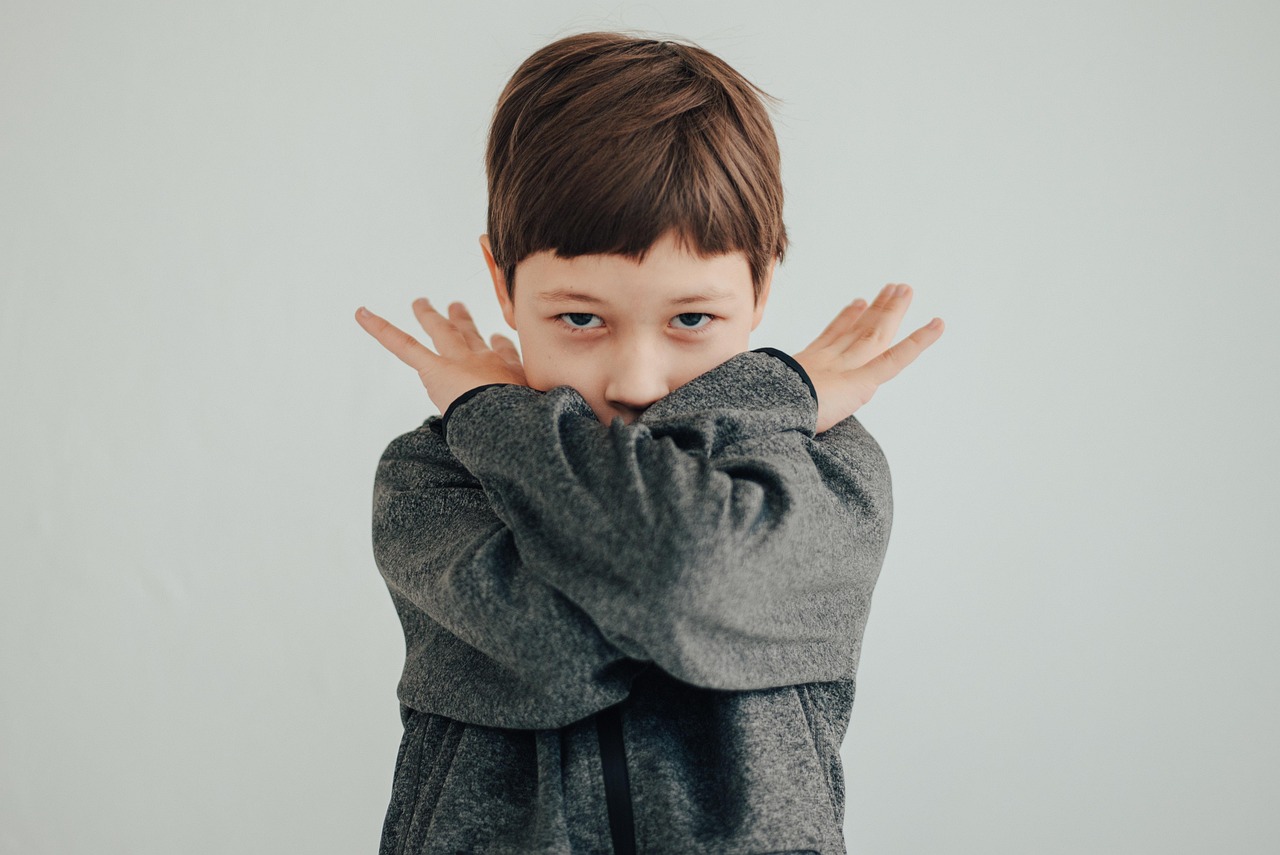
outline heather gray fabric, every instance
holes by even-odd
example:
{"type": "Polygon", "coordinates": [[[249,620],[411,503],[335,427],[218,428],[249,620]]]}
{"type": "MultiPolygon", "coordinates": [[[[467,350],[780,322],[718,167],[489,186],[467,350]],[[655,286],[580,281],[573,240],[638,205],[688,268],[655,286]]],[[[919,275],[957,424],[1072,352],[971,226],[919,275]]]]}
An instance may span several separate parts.
{"type": "Polygon", "coordinates": [[[881,448],[853,416],[815,437],[816,403],[800,366],[778,351],[741,353],[656,402],[633,424],[602,425],[571,386],[540,392],[517,385],[491,385],[449,409],[446,442],[438,415],[391,442],[379,462],[374,487],[373,552],[405,631],[407,661],[397,690],[405,725],[383,840],[383,852],[609,852],[609,834],[593,713],[621,702],[639,852],[843,852],[844,787],[839,748],[848,724],[861,642],[873,590],[887,546],[892,516],[891,480],[881,448]]]}

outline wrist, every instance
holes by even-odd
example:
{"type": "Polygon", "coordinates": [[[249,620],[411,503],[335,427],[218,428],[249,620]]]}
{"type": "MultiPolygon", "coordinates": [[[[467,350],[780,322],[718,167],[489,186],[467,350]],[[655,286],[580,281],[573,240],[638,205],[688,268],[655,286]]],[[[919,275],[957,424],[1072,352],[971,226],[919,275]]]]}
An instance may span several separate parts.
{"type": "Polygon", "coordinates": [[[806,369],[791,355],[777,348],[767,346],[754,349],[753,352],[764,353],[779,359],[798,374],[805,383],[814,399],[816,404],[818,397],[815,386],[806,369]]]}
{"type": "Polygon", "coordinates": [[[442,415],[439,423],[441,437],[447,439],[447,433],[448,421],[458,407],[485,389],[499,386],[520,385],[512,383],[495,382],[497,383],[489,383],[474,387],[464,392],[453,400],[447,407],[442,415]]]}

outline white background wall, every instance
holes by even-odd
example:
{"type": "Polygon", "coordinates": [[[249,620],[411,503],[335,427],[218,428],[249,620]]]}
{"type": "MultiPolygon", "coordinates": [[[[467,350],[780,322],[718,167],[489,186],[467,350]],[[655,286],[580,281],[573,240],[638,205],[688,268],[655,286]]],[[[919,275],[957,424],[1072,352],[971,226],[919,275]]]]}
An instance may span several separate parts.
{"type": "Polygon", "coordinates": [[[404,656],[401,631],[370,551],[373,466],[388,441],[435,412],[417,377],[360,329],[351,315],[362,303],[409,329],[413,297],[467,300],[485,333],[503,330],[477,243],[486,209],[482,148],[493,104],[510,72],[542,43],[584,29],[632,28],[692,38],[786,103],[777,112],[792,246],[753,346],[804,347],[842,304],[901,280],[917,290],[901,334],[942,316],[944,337],[857,414],[890,457],[897,515],[862,654],[858,695],[845,748],[849,848],[859,853],[1257,853],[1275,846],[1280,748],[1276,558],[1280,168],[1280,8],[1270,2],[892,2],[758,3],[60,2],[4,0],[0,5],[0,506],[0,851],[7,853],[348,853],[376,851],[400,732],[394,688],[404,656]]]}

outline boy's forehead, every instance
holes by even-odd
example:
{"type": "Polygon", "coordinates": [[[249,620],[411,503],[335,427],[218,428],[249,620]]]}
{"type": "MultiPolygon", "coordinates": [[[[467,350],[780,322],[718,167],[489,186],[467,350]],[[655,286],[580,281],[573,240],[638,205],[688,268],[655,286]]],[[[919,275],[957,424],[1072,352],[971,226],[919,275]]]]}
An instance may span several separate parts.
{"type": "Polygon", "coordinates": [[[604,305],[626,298],[656,301],[671,305],[723,303],[752,299],[754,293],[749,264],[744,254],[739,252],[706,258],[685,254],[670,254],[653,247],[642,263],[620,255],[594,255],[565,259],[550,253],[538,258],[531,256],[527,267],[518,274],[517,281],[526,284],[525,296],[542,305],[555,305],[569,302],[604,305]]]}
{"type": "MultiPolygon", "coordinates": [[[[608,292],[607,281],[604,288],[549,286],[534,289],[533,297],[537,302],[549,305],[568,303],[606,304],[610,301],[601,292],[608,292]]],[[[717,283],[706,283],[686,289],[673,289],[666,302],[673,305],[717,303],[731,302],[741,298],[739,291],[725,284],[717,283]]]]}

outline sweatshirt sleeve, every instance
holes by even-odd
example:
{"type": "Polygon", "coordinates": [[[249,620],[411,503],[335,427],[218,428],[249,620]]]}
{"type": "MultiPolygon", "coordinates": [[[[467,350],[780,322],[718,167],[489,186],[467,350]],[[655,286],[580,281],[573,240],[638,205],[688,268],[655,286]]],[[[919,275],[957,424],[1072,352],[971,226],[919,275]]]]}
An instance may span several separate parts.
{"type": "MultiPolygon", "coordinates": [[[[508,678],[503,681],[507,694],[537,693],[572,693],[580,699],[627,670],[626,657],[606,640],[589,616],[562,594],[525,568],[510,530],[495,512],[480,483],[451,455],[442,437],[442,419],[433,416],[416,429],[393,439],[379,459],[374,480],[372,526],[373,557],[386,584],[397,597],[479,653],[508,678]]],[[[406,634],[416,640],[423,632],[406,625],[406,634]]],[[[415,614],[401,616],[415,626],[422,619],[415,614]]],[[[467,675],[453,674],[449,679],[465,684],[467,675]]]]}
{"type": "Polygon", "coordinates": [[[566,385],[543,392],[510,384],[482,389],[451,411],[446,439],[452,453],[479,481],[528,569],[587,613],[609,643],[630,657],[655,664],[680,680],[709,688],[740,691],[846,678],[855,672],[870,599],[887,547],[892,511],[889,469],[878,445],[853,416],[815,437],[817,401],[803,372],[773,352],[742,352],[657,401],[634,423],[601,424],[579,392],[566,385]]]}

